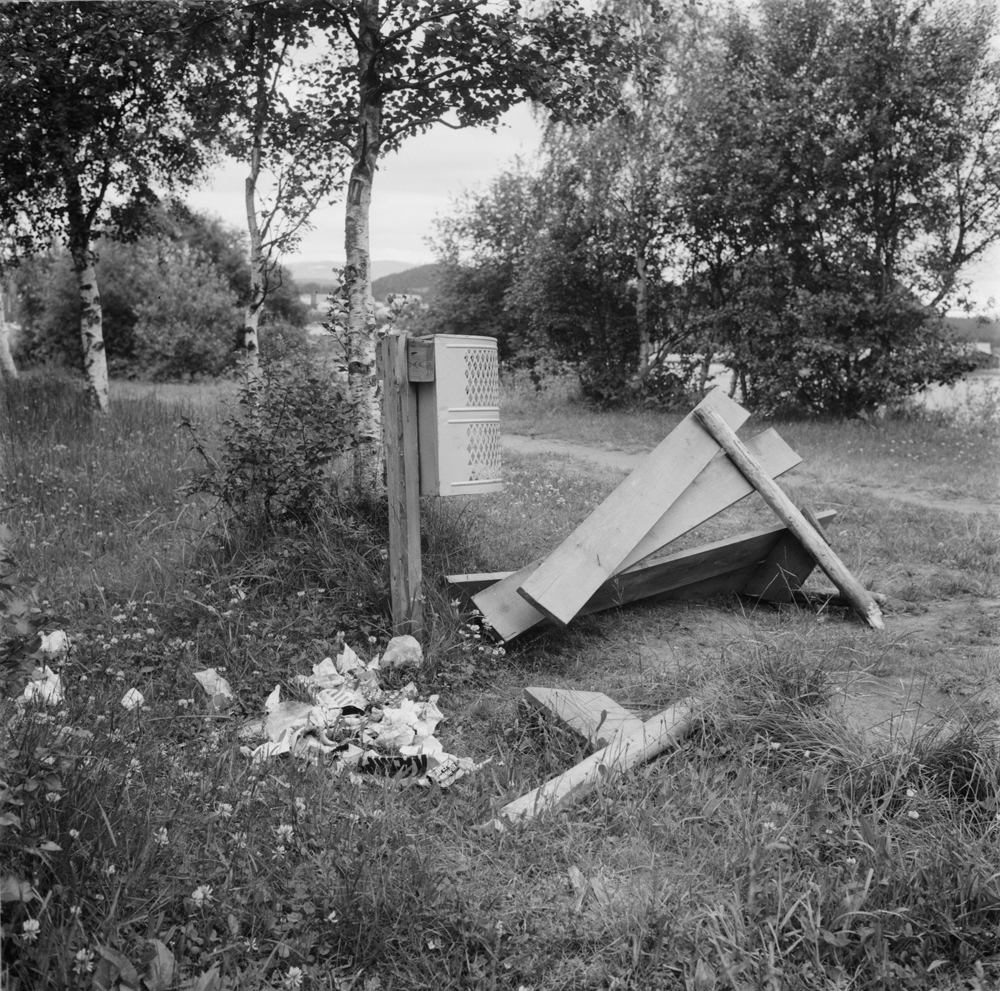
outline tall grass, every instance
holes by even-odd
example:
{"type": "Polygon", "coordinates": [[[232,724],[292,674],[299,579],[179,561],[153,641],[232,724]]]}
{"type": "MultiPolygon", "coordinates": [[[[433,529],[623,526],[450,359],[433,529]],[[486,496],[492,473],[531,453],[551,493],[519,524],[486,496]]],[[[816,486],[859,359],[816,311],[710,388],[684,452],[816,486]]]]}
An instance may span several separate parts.
{"type": "MultiPolygon", "coordinates": [[[[734,606],[645,605],[528,636],[501,657],[489,650],[482,631],[464,625],[436,578],[445,573],[513,568],[550,548],[617,483],[616,472],[583,473],[556,459],[510,458],[503,496],[425,503],[426,663],[414,676],[422,694],[441,693],[444,748],[490,763],[452,788],[423,790],[339,774],[331,764],[284,759],[251,763],[240,730],[277,684],[287,697],[302,698],[295,677],[348,642],[366,659],[388,638],[385,508],[334,503],[314,527],[218,540],[210,506],[183,496],[191,456],[176,426],[183,414],[211,423],[211,400],[193,410],[175,397],[119,394],[109,418],[92,417],[72,381],[28,377],[3,394],[0,418],[4,519],[21,535],[16,550],[24,569],[44,579],[35,616],[43,631],[67,628],[75,643],[61,670],[67,694],[57,706],[0,701],[0,865],[4,991],[102,987],[274,989],[761,989],[934,988],[991,986],[1000,902],[997,874],[1000,757],[992,725],[874,740],[848,725],[829,702],[845,679],[869,675],[906,647],[845,620],[789,610],[740,616],[734,606]],[[577,762],[587,752],[583,742],[519,704],[522,686],[537,681],[604,691],[643,715],[656,712],[710,678],[724,686],[694,735],[680,749],[622,778],[609,778],[580,806],[500,835],[478,829],[500,805],[577,762]],[[219,710],[193,678],[204,667],[216,667],[232,683],[236,704],[219,710]],[[675,644],[678,664],[649,664],[650,645],[675,644]],[[146,698],[141,709],[120,704],[130,687],[146,698]],[[739,626],[716,631],[719,615],[733,616],[739,626]]],[[[962,567],[970,590],[992,588],[996,563],[977,518],[894,514],[846,495],[834,537],[851,566],[895,582],[931,544],[940,548],[911,594],[925,598],[962,567]]],[[[854,427],[832,425],[809,436],[821,460],[854,427]]],[[[750,500],[708,536],[753,524],[762,510],[750,500]]],[[[31,638],[13,637],[5,645],[8,664],[38,655],[31,638]]],[[[942,649],[972,650],[955,629],[941,629],[942,649]]],[[[551,422],[566,416],[552,400],[551,422]]]]}

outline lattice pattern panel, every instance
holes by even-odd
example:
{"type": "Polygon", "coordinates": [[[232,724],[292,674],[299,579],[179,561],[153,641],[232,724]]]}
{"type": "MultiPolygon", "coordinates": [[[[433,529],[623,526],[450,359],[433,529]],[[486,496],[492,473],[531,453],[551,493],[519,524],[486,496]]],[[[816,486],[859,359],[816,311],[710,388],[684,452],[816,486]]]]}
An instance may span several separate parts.
{"type": "Polygon", "coordinates": [[[499,407],[499,397],[498,353],[496,349],[471,348],[465,351],[466,372],[465,379],[468,407],[499,407]]]}
{"type": "Polygon", "coordinates": [[[495,480],[501,478],[501,443],[499,422],[468,424],[468,441],[469,481],[478,481],[495,480]]]}

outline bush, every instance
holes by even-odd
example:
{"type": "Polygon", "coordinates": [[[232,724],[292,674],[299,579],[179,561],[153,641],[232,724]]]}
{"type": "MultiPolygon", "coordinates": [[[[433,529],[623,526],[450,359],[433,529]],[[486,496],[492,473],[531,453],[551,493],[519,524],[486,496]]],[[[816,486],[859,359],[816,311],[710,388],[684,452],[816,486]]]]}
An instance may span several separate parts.
{"type": "Polygon", "coordinates": [[[207,466],[188,485],[189,493],[202,492],[214,496],[229,514],[226,522],[248,531],[271,530],[289,523],[303,525],[314,521],[333,476],[334,461],[352,446],[353,408],[340,386],[331,379],[330,371],[311,356],[307,348],[282,347],[279,339],[274,346],[275,355],[261,359],[259,379],[247,374],[240,387],[236,407],[225,419],[220,455],[216,458],[189,420],[181,421],[194,437],[195,448],[207,466]]]}

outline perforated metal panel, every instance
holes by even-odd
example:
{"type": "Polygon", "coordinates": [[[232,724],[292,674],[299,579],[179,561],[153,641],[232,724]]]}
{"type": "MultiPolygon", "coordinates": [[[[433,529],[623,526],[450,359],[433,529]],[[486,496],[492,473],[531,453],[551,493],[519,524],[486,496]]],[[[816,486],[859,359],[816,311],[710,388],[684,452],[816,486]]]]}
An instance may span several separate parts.
{"type": "Polygon", "coordinates": [[[447,496],[485,493],[502,490],[499,409],[499,378],[497,344],[494,338],[451,335],[439,335],[434,338],[434,382],[419,383],[417,392],[420,453],[420,493],[447,496]]]}

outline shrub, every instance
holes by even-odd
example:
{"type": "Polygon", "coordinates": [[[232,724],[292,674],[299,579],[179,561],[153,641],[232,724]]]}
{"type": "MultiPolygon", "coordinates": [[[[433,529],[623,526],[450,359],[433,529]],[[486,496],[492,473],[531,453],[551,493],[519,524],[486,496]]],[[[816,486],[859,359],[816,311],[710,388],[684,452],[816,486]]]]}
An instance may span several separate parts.
{"type": "Polygon", "coordinates": [[[279,340],[274,347],[274,356],[262,358],[260,378],[246,375],[239,389],[235,408],[224,418],[221,452],[217,458],[189,420],[181,422],[191,433],[205,467],[190,483],[188,493],[203,492],[215,497],[228,514],[227,522],[246,530],[271,529],[286,523],[306,524],[314,520],[333,473],[334,461],[352,446],[352,409],[342,388],[331,379],[330,371],[312,358],[307,348],[284,348],[279,340]]]}

